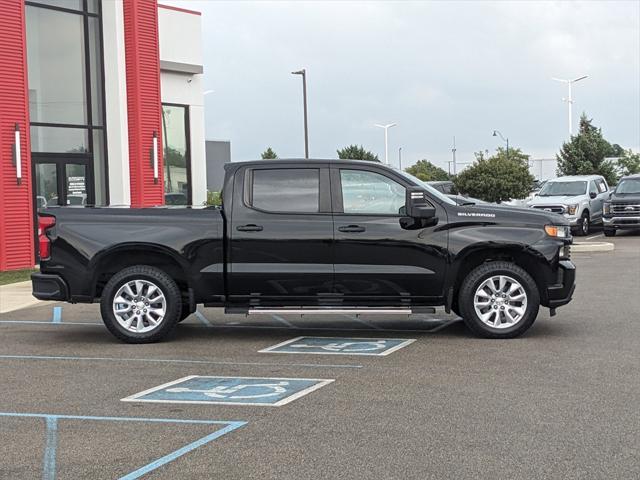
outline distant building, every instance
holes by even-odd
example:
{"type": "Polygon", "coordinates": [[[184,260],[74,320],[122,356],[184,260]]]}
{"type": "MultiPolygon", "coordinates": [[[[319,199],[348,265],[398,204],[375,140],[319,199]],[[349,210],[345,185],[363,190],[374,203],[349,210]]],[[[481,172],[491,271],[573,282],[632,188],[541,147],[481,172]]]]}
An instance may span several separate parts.
{"type": "Polygon", "coordinates": [[[224,178],[224,164],[231,162],[231,148],[230,141],[222,141],[208,140],[205,142],[206,146],[206,157],[207,179],[207,190],[212,191],[221,191],[224,178]]]}

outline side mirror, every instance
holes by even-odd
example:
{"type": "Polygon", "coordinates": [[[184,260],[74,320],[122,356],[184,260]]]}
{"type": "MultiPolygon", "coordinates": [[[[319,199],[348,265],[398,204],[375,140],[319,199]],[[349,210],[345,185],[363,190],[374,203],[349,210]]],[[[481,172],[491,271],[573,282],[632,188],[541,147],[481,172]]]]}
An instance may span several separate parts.
{"type": "Polygon", "coordinates": [[[595,192],[590,192],[589,195],[591,199],[595,199],[597,197],[597,193],[595,192]]]}
{"type": "Polygon", "coordinates": [[[435,217],[436,211],[429,201],[425,191],[418,187],[407,188],[406,197],[406,208],[407,216],[418,219],[429,219],[435,217]]]}

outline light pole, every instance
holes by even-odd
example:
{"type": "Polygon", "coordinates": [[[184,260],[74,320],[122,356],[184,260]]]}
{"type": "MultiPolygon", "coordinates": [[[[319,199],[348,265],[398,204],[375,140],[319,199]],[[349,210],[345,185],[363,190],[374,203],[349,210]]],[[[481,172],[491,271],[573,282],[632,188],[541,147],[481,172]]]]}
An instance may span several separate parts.
{"type": "Polygon", "coordinates": [[[303,82],[303,97],[304,119],[304,129],[305,151],[305,158],[308,159],[309,157],[308,134],[307,111],[307,99],[306,76],[306,69],[302,69],[302,70],[291,72],[294,75],[301,75],[303,82]]]}
{"type": "Polygon", "coordinates": [[[396,126],[396,123],[392,123],[390,124],[383,125],[379,124],[375,124],[376,127],[382,128],[384,129],[385,149],[385,164],[389,165],[388,156],[388,129],[394,126],[396,126]]]}
{"type": "Polygon", "coordinates": [[[568,97],[561,99],[568,104],[568,117],[569,135],[572,136],[572,106],[573,102],[572,93],[572,84],[584,79],[588,78],[588,74],[571,80],[570,79],[566,79],[552,78],[552,80],[568,84],[568,97]]]}
{"type": "Polygon", "coordinates": [[[492,136],[497,137],[495,136],[499,136],[505,143],[506,141],[506,157],[508,160],[509,156],[509,139],[504,137],[499,130],[494,130],[492,136]]]}
{"type": "Polygon", "coordinates": [[[453,136],[452,158],[453,168],[453,174],[454,176],[457,175],[456,153],[457,149],[456,150],[455,136],[453,136]]]}
{"type": "Polygon", "coordinates": [[[399,165],[399,169],[402,170],[402,147],[399,147],[398,155],[399,165]]]}

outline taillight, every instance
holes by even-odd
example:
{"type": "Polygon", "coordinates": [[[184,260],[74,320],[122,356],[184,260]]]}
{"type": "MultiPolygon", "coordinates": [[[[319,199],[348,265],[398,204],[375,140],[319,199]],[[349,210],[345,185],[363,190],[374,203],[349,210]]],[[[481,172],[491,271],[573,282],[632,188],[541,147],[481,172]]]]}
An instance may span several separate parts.
{"type": "Polygon", "coordinates": [[[42,216],[38,216],[38,230],[39,252],[40,260],[47,260],[50,256],[50,241],[46,234],[46,231],[55,225],[55,217],[42,216]]]}

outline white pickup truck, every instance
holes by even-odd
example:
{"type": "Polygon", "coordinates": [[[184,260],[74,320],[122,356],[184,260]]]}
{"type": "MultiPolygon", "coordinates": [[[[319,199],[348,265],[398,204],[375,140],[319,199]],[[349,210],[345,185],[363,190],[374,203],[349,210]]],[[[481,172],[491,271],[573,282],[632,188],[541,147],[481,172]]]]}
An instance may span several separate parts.
{"type": "Polygon", "coordinates": [[[533,199],[527,202],[528,207],[547,211],[563,215],[568,220],[574,235],[587,235],[590,230],[590,225],[603,223],[603,203],[609,196],[610,191],[606,181],[601,175],[586,175],[584,176],[566,176],[547,181],[533,199]]]}

